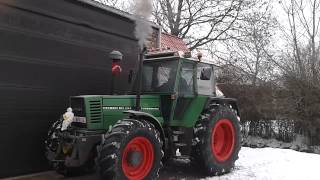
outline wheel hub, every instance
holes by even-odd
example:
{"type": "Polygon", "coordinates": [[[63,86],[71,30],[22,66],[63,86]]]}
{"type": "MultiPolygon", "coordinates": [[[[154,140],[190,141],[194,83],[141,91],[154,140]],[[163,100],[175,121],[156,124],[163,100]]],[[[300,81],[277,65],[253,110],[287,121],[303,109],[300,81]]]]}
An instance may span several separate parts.
{"type": "Polygon", "coordinates": [[[128,154],[126,161],[127,161],[128,165],[132,165],[130,166],[135,167],[139,165],[142,161],[142,153],[139,151],[130,151],[128,154]]]}
{"type": "Polygon", "coordinates": [[[131,180],[144,179],[149,173],[153,166],[154,156],[154,150],[153,146],[149,140],[150,139],[148,139],[144,137],[136,137],[129,141],[129,142],[126,146],[123,152],[122,157],[122,167],[123,171],[127,178],[131,180]]]}
{"type": "Polygon", "coordinates": [[[220,119],[215,125],[212,129],[211,142],[211,146],[212,152],[214,156],[218,161],[222,162],[228,160],[232,154],[234,149],[235,143],[235,132],[234,127],[232,123],[229,119],[220,119]]]}

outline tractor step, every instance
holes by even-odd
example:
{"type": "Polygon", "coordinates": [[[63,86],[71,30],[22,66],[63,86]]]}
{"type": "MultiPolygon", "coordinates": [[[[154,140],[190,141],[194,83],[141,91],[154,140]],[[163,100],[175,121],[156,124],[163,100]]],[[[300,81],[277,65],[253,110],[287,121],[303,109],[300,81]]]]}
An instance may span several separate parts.
{"type": "Polygon", "coordinates": [[[184,143],[174,143],[176,147],[184,147],[188,145],[184,143]]]}
{"type": "Polygon", "coordinates": [[[193,128],[192,128],[173,127],[172,126],[171,132],[172,154],[176,157],[189,156],[191,151],[191,147],[193,134],[193,128]]]}
{"type": "Polygon", "coordinates": [[[178,137],[182,137],[185,133],[185,132],[177,130],[173,130],[172,133],[174,143],[175,142],[179,142],[179,140],[180,138],[178,137]]]}
{"type": "Polygon", "coordinates": [[[51,162],[65,162],[65,160],[51,160],[51,162]]]}
{"type": "Polygon", "coordinates": [[[182,156],[176,156],[175,159],[177,160],[190,161],[190,156],[184,155],[180,155],[182,156]]]}
{"type": "Polygon", "coordinates": [[[175,130],[177,131],[173,131],[171,132],[175,135],[181,135],[185,133],[183,131],[179,131],[175,130]]]}

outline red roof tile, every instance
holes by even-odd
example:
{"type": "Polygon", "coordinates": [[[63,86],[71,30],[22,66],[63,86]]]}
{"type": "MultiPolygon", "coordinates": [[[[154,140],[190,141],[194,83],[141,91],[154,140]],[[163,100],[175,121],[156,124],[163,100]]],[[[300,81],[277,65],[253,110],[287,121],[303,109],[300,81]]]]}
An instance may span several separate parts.
{"type": "Polygon", "coordinates": [[[165,33],[162,33],[161,36],[161,48],[165,48],[165,49],[169,48],[170,50],[177,51],[190,52],[190,51],[185,42],[180,38],[176,36],[165,33]]]}

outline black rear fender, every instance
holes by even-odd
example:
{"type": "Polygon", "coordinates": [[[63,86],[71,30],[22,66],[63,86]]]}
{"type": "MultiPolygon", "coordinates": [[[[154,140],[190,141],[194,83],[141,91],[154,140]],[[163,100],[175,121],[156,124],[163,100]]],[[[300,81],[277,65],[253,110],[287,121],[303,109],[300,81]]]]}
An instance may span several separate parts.
{"type": "Polygon", "coordinates": [[[240,112],[237,102],[237,100],[233,98],[229,98],[215,97],[210,97],[207,102],[205,106],[205,109],[211,109],[213,105],[214,106],[218,106],[220,105],[224,106],[229,107],[234,110],[236,111],[238,117],[239,116],[240,118],[240,112]]]}
{"type": "Polygon", "coordinates": [[[155,128],[159,131],[161,138],[164,143],[164,148],[166,148],[166,140],[164,130],[161,125],[157,118],[152,115],[151,114],[139,111],[136,111],[131,110],[123,112],[129,114],[130,118],[137,119],[137,120],[142,119],[149,122],[155,126],[155,128]]]}

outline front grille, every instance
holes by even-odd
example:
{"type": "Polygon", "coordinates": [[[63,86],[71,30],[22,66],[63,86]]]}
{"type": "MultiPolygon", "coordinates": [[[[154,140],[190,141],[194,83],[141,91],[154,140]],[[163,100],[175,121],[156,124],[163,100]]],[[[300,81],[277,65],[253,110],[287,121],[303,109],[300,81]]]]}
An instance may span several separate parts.
{"type": "MultiPolygon", "coordinates": [[[[74,115],[80,117],[86,117],[85,108],[84,98],[78,97],[71,97],[70,101],[70,105],[73,110],[74,115]]],[[[84,123],[76,122],[72,122],[71,126],[81,128],[86,128],[86,124],[84,123]]]]}
{"type": "Polygon", "coordinates": [[[85,108],[84,99],[82,98],[76,97],[72,97],[70,103],[71,108],[73,109],[73,113],[76,115],[74,116],[85,117],[85,108]]]}
{"type": "Polygon", "coordinates": [[[87,128],[87,124],[76,122],[72,122],[71,126],[74,127],[83,128],[87,128]]]}
{"type": "Polygon", "coordinates": [[[99,100],[91,100],[90,102],[89,100],[90,112],[90,122],[93,123],[100,123],[102,118],[102,116],[101,101],[99,100]]]}

